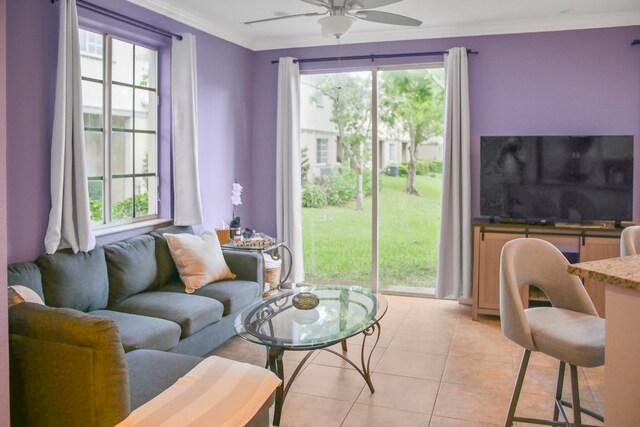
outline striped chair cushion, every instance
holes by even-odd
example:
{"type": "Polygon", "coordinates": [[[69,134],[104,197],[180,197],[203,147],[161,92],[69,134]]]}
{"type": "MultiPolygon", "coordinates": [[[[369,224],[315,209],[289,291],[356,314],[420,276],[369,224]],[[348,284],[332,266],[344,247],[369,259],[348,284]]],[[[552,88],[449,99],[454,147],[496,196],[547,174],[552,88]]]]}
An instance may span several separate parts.
{"type": "Polygon", "coordinates": [[[246,425],[266,402],[281,382],[275,374],[263,368],[214,356],[207,358],[161,394],[132,412],[127,418],[117,425],[117,427],[172,427],[225,426],[232,427],[246,425]]]}

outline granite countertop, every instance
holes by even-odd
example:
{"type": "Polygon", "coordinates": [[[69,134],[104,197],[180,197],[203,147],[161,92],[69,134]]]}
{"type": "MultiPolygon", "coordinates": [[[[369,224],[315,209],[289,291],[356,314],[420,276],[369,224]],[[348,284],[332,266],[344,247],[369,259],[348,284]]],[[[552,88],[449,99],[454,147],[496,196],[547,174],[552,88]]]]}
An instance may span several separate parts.
{"type": "Polygon", "coordinates": [[[634,255],[625,257],[607,259],[573,264],[569,265],[567,269],[569,273],[585,278],[592,279],[608,283],[619,287],[632,289],[640,292],[640,255],[634,255]]]}

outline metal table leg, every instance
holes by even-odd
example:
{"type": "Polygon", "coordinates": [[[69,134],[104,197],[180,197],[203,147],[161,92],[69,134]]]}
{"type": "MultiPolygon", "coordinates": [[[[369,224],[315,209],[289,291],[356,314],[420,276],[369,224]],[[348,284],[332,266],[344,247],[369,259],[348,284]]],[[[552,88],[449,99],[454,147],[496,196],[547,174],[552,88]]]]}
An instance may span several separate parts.
{"type": "Polygon", "coordinates": [[[276,390],[273,425],[275,426],[279,426],[284,398],[284,370],[282,358],[284,350],[279,347],[269,347],[268,354],[268,368],[279,377],[281,381],[281,383],[276,390]]]}

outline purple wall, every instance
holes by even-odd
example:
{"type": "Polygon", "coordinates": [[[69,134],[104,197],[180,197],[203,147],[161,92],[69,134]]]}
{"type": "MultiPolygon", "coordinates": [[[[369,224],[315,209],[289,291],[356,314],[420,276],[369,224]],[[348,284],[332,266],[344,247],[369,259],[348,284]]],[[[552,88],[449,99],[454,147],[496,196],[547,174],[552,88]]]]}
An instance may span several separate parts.
{"type": "MultiPolygon", "coordinates": [[[[340,46],[341,55],[412,52],[443,50],[457,46],[463,46],[480,52],[469,57],[470,91],[472,186],[472,204],[474,217],[479,214],[479,136],[492,135],[561,134],[623,134],[636,136],[636,182],[640,182],[640,48],[629,46],[633,39],[640,37],[640,26],[619,28],[473,37],[348,45],[340,46]]],[[[336,56],[336,46],[258,52],[255,56],[254,79],[264,83],[255,86],[253,115],[254,139],[254,206],[260,206],[262,214],[254,213],[256,227],[268,232],[275,233],[275,158],[277,66],[269,62],[284,55],[302,58],[336,56]]],[[[315,63],[301,65],[301,72],[335,71],[336,63],[315,63]]],[[[371,61],[349,61],[342,64],[354,70],[371,69],[371,61]]],[[[640,218],[640,185],[635,185],[634,217],[640,218]]],[[[411,63],[406,59],[375,61],[379,65],[411,63]]],[[[441,62],[441,58],[429,59],[441,62]]]]}
{"type": "MultiPolygon", "coordinates": [[[[6,205],[6,18],[6,0],[0,0],[0,278],[6,277],[7,240],[6,205]]],[[[7,305],[7,299],[0,297],[0,427],[9,427],[9,383],[7,305]]],[[[6,280],[0,280],[0,295],[6,295],[6,280]]]]}
{"type": "MultiPolygon", "coordinates": [[[[49,163],[57,55],[58,6],[42,0],[10,1],[7,6],[7,78],[9,82],[7,98],[11,108],[8,112],[8,211],[9,233],[8,240],[9,262],[31,260],[44,251],[43,241],[50,207],[49,184],[49,163]]],[[[190,32],[197,35],[199,106],[199,147],[201,187],[205,228],[212,229],[231,217],[230,190],[235,177],[247,188],[240,212],[245,224],[251,226],[251,154],[252,74],[253,52],[121,0],[92,0],[97,4],[176,33],[190,32]]],[[[96,29],[107,28],[113,34],[133,38],[139,43],[156,47],[160,50],[160,79],[169,83],[170,57],[170,40],[87,12],[80,8],[81,25],[96,29]]],[[[161,188],[160,216],[172,217],[170,145],[170,87],[168,83],[160,93],[161,99],[159,153],[161,188]]],[[[109,235],[109,241],[126,235],[109,235]]]]}

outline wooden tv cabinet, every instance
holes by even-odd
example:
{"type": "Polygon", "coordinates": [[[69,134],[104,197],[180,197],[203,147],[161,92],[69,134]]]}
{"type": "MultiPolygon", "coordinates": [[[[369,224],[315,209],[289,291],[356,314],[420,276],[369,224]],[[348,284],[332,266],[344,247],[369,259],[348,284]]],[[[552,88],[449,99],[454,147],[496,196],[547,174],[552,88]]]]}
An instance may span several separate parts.
{"type": "MultiPolygon", "coordinates": [[[[621,229],[615,228],[582,226],[578,227],[568,226],[541,226],[513,224],[475,223],[473,233],[473,277],[472,319],[477,320],[478,315],[499,315],[499,271],[501,250],[504,244],[513,239],[534,237],[548,241],[560,249],[572,263],[619,257],[620,239],[621,229]]],[[[605,317],[605,288],[603,283],[589,279],[584,281],[584,285],[601,317],[605,317]]],[[[526,308],[533,301],[544,299],[529,291],[528,287],[524,287],[522,292],[523,302],[526,308]]]]}

